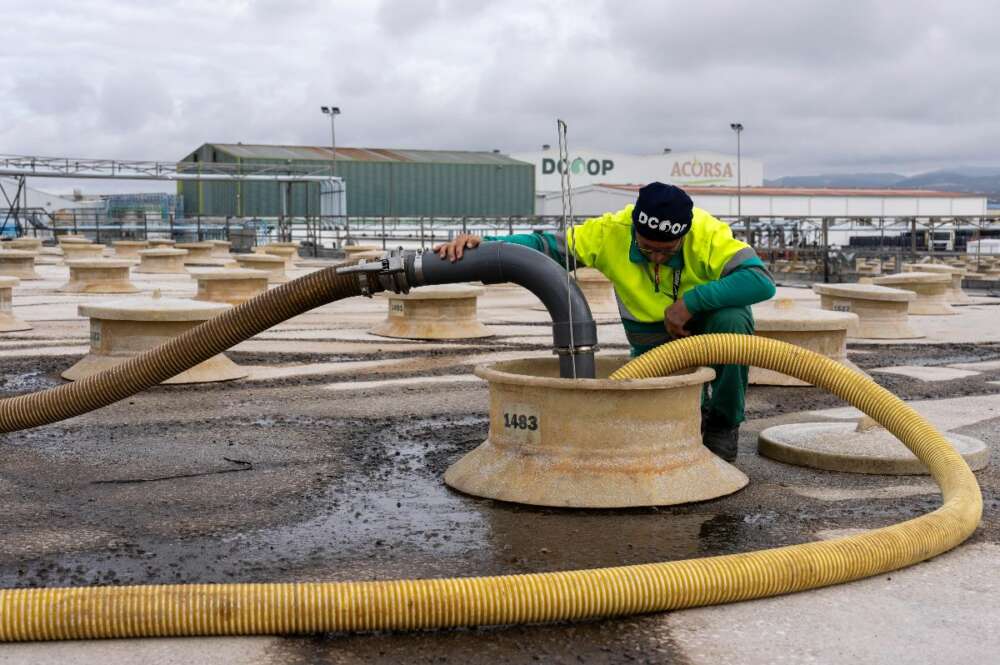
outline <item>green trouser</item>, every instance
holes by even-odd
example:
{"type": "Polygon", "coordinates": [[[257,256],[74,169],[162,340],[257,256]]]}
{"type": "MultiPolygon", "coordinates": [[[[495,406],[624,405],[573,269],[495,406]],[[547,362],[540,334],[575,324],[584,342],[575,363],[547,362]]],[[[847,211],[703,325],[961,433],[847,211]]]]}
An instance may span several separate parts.
{"type": "MultiPolygon", "coordinates": [[[[706,415],[731,427],[735,427],[745,420],[745,395],[748,383],[749,367],[741,365],[715,365],[711,367],[716,372],[716,378],[704,388],[702,403],[706,415]]],[[[724,333],[754,334],[754,322],[750,306],[729,307],[696,314],[686,328],[695,334],[724,333]]],[[[653,349],[656,345],[632,345],[631,356],[636,357],[653,349]]]]}

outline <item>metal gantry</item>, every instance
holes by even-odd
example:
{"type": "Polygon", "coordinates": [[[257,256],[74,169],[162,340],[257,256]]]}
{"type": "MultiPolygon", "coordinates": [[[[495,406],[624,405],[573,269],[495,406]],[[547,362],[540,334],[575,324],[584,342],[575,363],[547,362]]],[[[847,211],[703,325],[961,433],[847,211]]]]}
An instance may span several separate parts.
{"type": "Polygon", "coordinates": [[[132,160],[98,159],[12,155],[0,155],[0,176],[29,177],[152,180],[168,181],[187,180],[263,180],[287,182],[328,180],[333,176],[330,167],[324,163],[307,166],[300,164],[251,164],[220,162],[175,162],[132,160]]]}

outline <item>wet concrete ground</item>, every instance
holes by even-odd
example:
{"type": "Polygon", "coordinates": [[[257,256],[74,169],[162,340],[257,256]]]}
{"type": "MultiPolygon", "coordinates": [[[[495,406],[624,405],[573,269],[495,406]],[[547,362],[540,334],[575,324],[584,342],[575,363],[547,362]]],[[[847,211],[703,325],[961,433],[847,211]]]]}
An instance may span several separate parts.
{"type": "MultiPolygon", "coordinates": [[[[747,489],[716,500],[673,508],[592,511],[534,508],[465,496],[445,487],[441,479],[446,467],[486,438],[488,392],[483,382],[447,382],[447,377],[467,377],[476,361],[503,355],[549,354],[541,313],[530,311],[522,291],[496,289],[484,300],[482,318],[501,332],[495,340],[428,345],[427,350],[364,335],[364,326],[383,316],[384,302],[339,303],[298,318],[266,334],[277,343],[272,351],[248,342],[229,355],[244,366],[293,368],[284,377],[179,387],[159,387],[82,417],[29,431],[0,435],[0,499],[3,503],[0,578],[2,587],[312,580],[359,580],[536,572],[707,556],[806,542],[845,530],[880,527],[937,508],[940,496],[927,478],[839,474],[787,466],[755,455],[756,432],[772,424],[817,419],[805,412],[843,405],[818,389],[753,387],[737,465],[752,478],[747,489]],[[297,377],[294,367],[369,362],[357,373],[328,372],[297,377]],[[305,333],[339,330],[348,341],[301,340],[305,333]],[[444,379],[428,385],[394,382],[431,376],[444,379]]],[[[831,608],[867,598],[863,583],[838,587],[823,605],[806,595],[720,608],[571,624],[398,634],[332,635],[303,638],[190,639],[4,646],[0,662],[190,662],[206,656],[210,662],[589,662],[930,662],[918,636],[929,631],[921,617],[949,575],[932,576],[926,594],[902,605],[866,601],[871,618],[895,612],[894,635],[852,651],[819,630],[777,629],[793,610],[795,627],[822,620],[831,608]],[[754,605],[773,612],[770,624],[753,629],[754,605]]],[[[34,391],[62,383],[57,374],[79,354],[40,355],[46,344],[86,340],[83,320],[38,318],[34,332],[0,338],[3,368],[0,396],[34,391]]],[[[997,412],[984,411],[955,430],[1000,447],[999,367],[961,380],[929,382],[905,376],[873,374],[877,381],[907,400],[996,395],[997,412]]],[[[928,345],[853,345],[851,359],[864,369],[897,365],[941,365],[997,360],[1000,344],[932,342],[928,345]]],[[[985,519],[970,543],[938,560],[951,561],[964,550],[980,558],[956,565],[961,573],[999,562],[1000,527],[996,518],[1000,476],[993,466],[977,474],[984,491],[985,519]]],[[[616,324],[601,326],[605,348],[620,353],[624,346],[616,324]]],[[[992,607],[981,612],[979,630],[990,633],[998,611],[995,593],[992,607]]],[[[983,637],[969,649],[999,646],[996,637],[983,637]]]]}

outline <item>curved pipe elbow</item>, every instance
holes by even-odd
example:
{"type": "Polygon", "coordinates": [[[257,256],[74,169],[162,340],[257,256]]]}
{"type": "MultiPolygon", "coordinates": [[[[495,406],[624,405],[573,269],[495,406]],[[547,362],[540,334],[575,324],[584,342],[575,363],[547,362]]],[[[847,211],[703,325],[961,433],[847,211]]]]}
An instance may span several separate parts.
{"type": "Polygon", "coordinates": [[[407,281],[414,286],[480,281],[486,284],[513,282],[529,290],[539,298],[548,311],[552,320],[555,352],[560,356],[560,375],[564,378],[594,378],[594,349],[597,343],[596,325],[586,299],[574,280],[568,280],[565,269],[546,255],[524,246],[497,242],[486,242],[475,248],[466,250],[462,259],[454,262],[442,259],[432,252],[418,252],[407,257],[405,262],[407,281]]]}

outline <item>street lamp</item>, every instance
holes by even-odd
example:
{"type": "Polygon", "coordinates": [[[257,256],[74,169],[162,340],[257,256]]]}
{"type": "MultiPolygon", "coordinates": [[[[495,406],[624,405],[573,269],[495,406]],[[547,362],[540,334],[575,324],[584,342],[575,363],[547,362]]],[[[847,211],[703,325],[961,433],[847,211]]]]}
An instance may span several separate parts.
{"type": "MultiPolygon", "coordinates": [[[[730,128],[737,134],[737,190],[738,212],[738,221],[742,221],[741,206],[741,136],[744,126],[740,123],[731,123],[730,128]]],[[[752,241],[750,219],[746,220],[746,240],[749,245],[752,241]]]]}
{"type": "Polygon", "coordinates": [[[332,175],[336,176],[336,151],[335,128],[335,117],[341,113],[340,108],[335,106],[321,106],[322,113],[330,116],[331,126],[331,140],[333,159],[332,175]]]}

